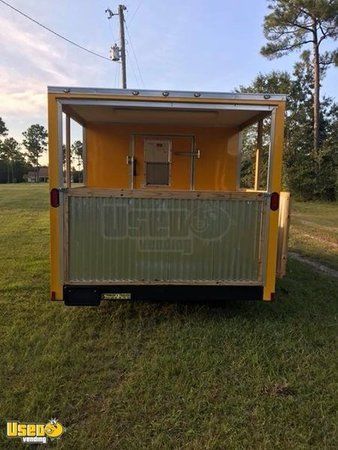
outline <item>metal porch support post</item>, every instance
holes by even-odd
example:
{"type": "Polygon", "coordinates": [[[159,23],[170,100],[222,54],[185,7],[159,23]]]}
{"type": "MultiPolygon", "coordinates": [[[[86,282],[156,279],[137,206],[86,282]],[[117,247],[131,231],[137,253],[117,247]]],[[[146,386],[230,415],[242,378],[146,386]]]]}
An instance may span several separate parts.
{"type": "MultiPolygon", "coordinates": [[[[275,192],[280,193],[281,187],[282,159],[282,155],[284,139],[284,117],[285,107],[284,103],[279,103],[272,113],[271,134],[271,138],[267,187],[268,194],[275,192]]],[[[264,300],[271,301],[275,292],[276,274],[277,254],[278,230],[279,210],[273,211],[270,208],[270,201],[268,207],[268,217],[269,223],[268,228],[267,247],[266,270],[266,278],[263,296],[264,300]]]]}
{"type": "Polygon", "coordinates": [[[240,130],[238,133],[238,137],[237,156],[237,165],[236,184],[236,190],[239,191],[241,187],[241,164],[242,156],[243,136],[243,130],[240,130]]]}
{"type": "Polygon", "coordinates": [[[83,164],[83,176],[82,181],[85,186],[87,185],[87,140],[87,130],[85,126],[83,124],[82,126],[82,130],[83,150],[82,158],[83,164]]]}
{"type": "MultiPolygon", "coordinates": [[[[64,185],[63,172],[62,143],[62,104],[56,99],[54,95],[49,95],[48,100],[48,139],[49,161],[49,185],[50,189],[62,189],[64,185]]],[[[63,296],[63,291],[62,286],[63,278],[62,257],[63,259],[62,248],[63,216],[62,204],[59,208],[50,207],[50,244],[51,266],[51,298],[57,300],[62,300],[63,296]]],[[[62,202],[62,196],[60,192],[60,199],[62,202]]]]}
{"type": "Polygon", "coordinates": [[[66,114],[66,184],[67,188],[71,188],[71,143],[70,145],[71,139],[70,120],[70,116],[66,114]]]}
{"type": "Polygon", "coordinates": [[[260,169],[261,165],[262,149],[262,143],[263,125],[263,121],[262,119],[258,121],[257,138],[256,152],[255,167],[255,177],[254,188],[256,191],[260,189],[261,176],[260,169]]]}

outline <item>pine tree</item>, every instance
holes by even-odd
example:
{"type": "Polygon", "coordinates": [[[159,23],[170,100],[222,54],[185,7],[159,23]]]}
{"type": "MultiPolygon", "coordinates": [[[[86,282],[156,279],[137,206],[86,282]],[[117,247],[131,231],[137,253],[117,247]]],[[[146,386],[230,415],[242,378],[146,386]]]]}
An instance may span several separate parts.
{"type": "Polygon", "coordinates": [[[27,150],[26,155],[29,162],[35,167],[36,175],[36,181],[38,181],[39,163],[39,159],[46,150],[47,140],[48,135],[46,130],[43,126],[38,124],[34,124],[29,127],[26,131],[22,133],[24,137],[23,144],[27,150]]]}
{"type": "MultiPolygon", "coordinates": [[[[313,119],[312,115],[314,76],[311,64],[310,52],[306,51],[301,55],[300,61],[295,64],[293,75],[293,88],[290,98],[290,125],[288,129],[288,146],[285,156],[285,171],[289,188],[305,199],[335,200],[336,173],[335,164],[336,144],[332,136],[336,121],[335,114],[336,106],[333,99],[324,96],[320,104],[320,113],[318,127],[318,140],[319,146],[316,152],[312,151],[312,141],[311,132],[313,124],[313,119]]],[[[325,76],[326,69],[324,66],[321,70],[321,79],[325,76]]]]}
{"type": "Polygon", "coordinates": [[[264,18],[264,33],[268,43],[261,48],[261,53],[270,59],[284,56],[295,50],[299,50],[309,44],[312,48],[312,54],[311,65],[313,76],[313,146],[314,152],[317,152],[320,145],[320,91],[321,69],[328,66],[334,62],[337,66],[338,58],[337,50],[329,52],[322,52],[322,44],[325,40],[330,39],[336,40],[338,36],[338,4],[337,0],[269,0],[268,8],[272,11],[264,18]]]}
{"type": "Polygon", "coordinates": [[[0,118],[0,137],[6,136],[8,131],[7,127],[6,127],[5,123],[1,117],[0,118]]]}
{"type": "MultiPolygon", "coordinates": [[[[249,86],[241,86],[235,91],[249,93],[271,93],[290,94],[293,89],[293,82],[290,75],[286,72],[274,71],[268,74],[259,74],[249,86]]],[[[242,145],[241,168],[241,179],[243,187],[252,188],[254,183],[255,161],[255,153],[257,133],[257,125],[254,125],[244,130],[242,145]]],[[[263,120],[263,133],[261,171],[261,177],[262,183],[261,188],[264,188],[266,184],[267,174],[269,150],[269,138],[271,122],[270,117],[263,120]]],[[[286,123],[285,127],[286,133],[285,145],[287,146],[287,134],[290,111],[287,107],[286,112],[286,123]]]]}
{"type": "Polygon", "coordinates": [[[19,161],[23,161],[23,156],[19,150],[20,146],[18,142],[14,138],[10,137],[5,139],[2,144],[1,148],[2,160],[6,161],[7,169],[7,183],[14,182],[14,163],[19,161]]]}
{"type": "Polygon", "coordinates": [[[77,168],[74,172],[74,182],[83,182],[83,168],[82,171],[83,165],[83,145],[82,141],[78,140],[72,144],[72,153],[76,159],[77,163],[77,168]]]}
{"type": "Polygon", "coordinates": [[[0,159],[3,159],[2,146],[3,145],[2,140],[1,138],[6,136],[8,131],[7,127],[6,127],[5,123],[1,117],[0,118],[0,159]]]}
{"type": "MultiPolygon", "coordinates": [[[[240,86],[239,92],[257,92],[264,93],[271,92],[287,94],[287,98],[285,122],[285,133],[283,183],[284,187],[290,190],[295,196],[307,200],[312,199],[335,200],[338,161],[337,146],[337,106],[331,98],[324,97],[321,102],[319,130],[319,136],[320,148],[315,154],[312,150],[312,133],[313,73],[311,69],[310,56],[309,52],[304,52],[299,62],[295,64],[294,71],[291,77],[287,72],[273,72],[265,75],[259,74],[250,86],[240,86]]],[[[243,142],[243,154],[241,172],[245,187],[253,187],[254,167],[253,161],[256,136],[256,129],[252,127],[245,131],[243,142]]],[[[268,140],[263,141],[262,176],[266,178],[268,157],[268,140]]],[[[265,136],[269,136],[269,120],[265,118],[264,125],[265,136]]],[[[322,78],[325,74],[325,69],[322,69],[322,78]]]]}

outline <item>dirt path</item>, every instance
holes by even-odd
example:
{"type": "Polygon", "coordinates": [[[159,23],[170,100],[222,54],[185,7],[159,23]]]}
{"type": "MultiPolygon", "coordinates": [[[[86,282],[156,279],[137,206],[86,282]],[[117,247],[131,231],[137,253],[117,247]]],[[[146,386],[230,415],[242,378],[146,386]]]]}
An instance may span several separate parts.
{"type": "Polygon", "coordinates": [[[338,244],[327,239],[324,239],[320,237],[312,235],[305,233],[303,233],[302,236],[309,238],[328,245],[335,248],[338,248],[338,244]]]}
{"type": "Polygon", "coordinates": [[[310,226],[314,228],[318,228],[325,229],[329,231],[337,231],[337,227],[335,226],[324,225],[319,223],[303,219],[299,218],[302,216],[299,214],[297,214],[293,213],[293,217],[295,217],[298,223],[310,226]]]}
{"type": "Polygon", "coordinates": [[[326,274],[331,276],[335,278],[338,278],[338,271],[337,271],[326,266],[318,262],[311,260],[306,257],[300,255],[300,254],[293,252],[289,252],[288,255],[292,258],[303,263],[308,265],[318,272],[326,273],[326,274]]]}

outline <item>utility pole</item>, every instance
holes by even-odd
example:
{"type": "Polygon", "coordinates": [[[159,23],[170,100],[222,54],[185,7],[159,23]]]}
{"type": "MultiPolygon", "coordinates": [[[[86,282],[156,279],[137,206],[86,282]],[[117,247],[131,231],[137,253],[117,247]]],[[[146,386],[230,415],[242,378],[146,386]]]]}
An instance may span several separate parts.
{"type": "Polygon", "coordinates": [[[112,60],[117,62],[121,60],[122,84],[122,88],[126,90],[127,86],[126,60],[125,37],[125,33],[124,24],[125,26],[124,11],[127,9],[125,5],[120,4],[118,7],[118,13],[113,13],[109,8],[105,11],[108,15],[108,19],[110,19],[114,16],[119,16],[120,32],[120,47],[115,43],[111,48],[111,56],[110,56],[112,60]]]}
{"type": "Polygon", "coordinates": [[[121,66],[122,72],[122,88],[125,89],[127,88],[126,67],[126,61],[125,40],[124,19],[124,11],[127,8],[123,5],[119,5],[118,14],[119,14],[120,28],[121,51],[121,58],[122,62],[121,66]]]}

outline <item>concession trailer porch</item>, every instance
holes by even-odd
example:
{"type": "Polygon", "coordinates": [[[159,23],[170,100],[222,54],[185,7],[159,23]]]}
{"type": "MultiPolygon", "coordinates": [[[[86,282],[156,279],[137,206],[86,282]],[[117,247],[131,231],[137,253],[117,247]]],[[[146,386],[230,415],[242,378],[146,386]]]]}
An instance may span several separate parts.
{"type": "Polygon", "coordinates": [[[283,95],[191,92],[135,91],[129,90],[50,87],[48,91],[51,243],[51,299],[64,301],[68,305],[98,305],[102,299],[225,299],[233,298],[273,300],[276,278],[285,272],[289,207],[289,193],[280,193],[285,99],[283,95]],[[241,187],[242,132],[255,124],[257,131],[254,159],[255,173],[252,187],[241,187]],[[71,131],[74,122],[81,126],[83,139],[83,185],[72,184],[71,131]],[[267,170],[262,170],[262,153],[263,143],[268,150],[267,170]],[[263,128],[263,123],[270,125],[268,135],[263,128]]]}

